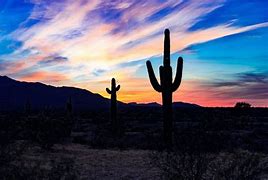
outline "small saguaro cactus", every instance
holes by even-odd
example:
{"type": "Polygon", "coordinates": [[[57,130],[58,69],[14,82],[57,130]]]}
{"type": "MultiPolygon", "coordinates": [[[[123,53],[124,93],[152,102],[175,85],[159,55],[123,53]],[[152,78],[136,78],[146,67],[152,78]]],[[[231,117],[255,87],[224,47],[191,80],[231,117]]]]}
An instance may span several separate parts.
{"type": "Polygon", "coordinates": [[[73,126],[76,126],[76,122],[74,122],[73,111],[73,106],[72,99],[70,96],[66,103],[66,119],[64,125],[66,126],[63,129],[65,133],[64,132],[64,136],[70,136],[72,131],[73,126]]]}
{"type": "Polygon", "coordinates": [[[71,116],[72,114],[72,108],[73,110],[72,104],[72,100],[70,96],[66,104],[66,106],[67,114],[71,116]]]}
{"type": "Polygon", "coordinates": [[[31,112],[31,103],[29,99],[27,98],[25,106],[25,111],[26,115],[29,115],[31,112]]]}
{"type": "Polygon", "coordinates": [[[110,94],[111,94],[111,110],[110,115],[112,126],[114,133],[118,134],[120,129],[119,128],[119,123],[117,119],[117,97],[116,92],[119,91],[120,87],[120,85],[117,85],[116,87],[116,82],[114,78],[112,78],[111,85],[111,90],[108,88],[106,88],[107,93],[110,94]]]}
{"type": "Polygon", "coordinates": [[[164,48],[164,54],[163,61],[164,65],[159,67],[160,75],[160,85],[154,73],[151,62],[149,61],[146,62],[148,72],[151,84],[156,91],[162,93],[162,103],[164,122],[163,121],[164,127],[164,140],[167,146],[172,146],[173,132],[172,107],[172,93],[176,91],[180,85],[182,76],[183,62],[183,61],[182,57],[179,57],[177,63],[177,70],[175,78],[173,83],[172,76],[172,68],[170,65],[170,33],[169,29],[165,29],[164,48]]]}

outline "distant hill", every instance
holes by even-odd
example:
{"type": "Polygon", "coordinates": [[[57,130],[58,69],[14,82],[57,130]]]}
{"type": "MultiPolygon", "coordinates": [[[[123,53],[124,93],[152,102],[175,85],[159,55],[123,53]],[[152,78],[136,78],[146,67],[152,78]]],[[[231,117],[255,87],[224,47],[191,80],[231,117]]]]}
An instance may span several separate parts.
{"type": "Polygon", "coordinates": [[[134,106],[139,107],[161,107],[161,105],[156,102],[148,103],[142,103],[131,102],[131,103],[126,104],[128,105],[133,106],[136,107],[134,106]]]}
{"type": "Polygon", "coordinates": [[[41,109],[45,107],[58,108],[62,109],[66,107],[66,103],[71,97],[73,106],[76,109],[93,109],[108,108],[110,103],[109,99],[105,98],[98,94],[95,94],[87,90],[71,87],[56,87],[40,83],[36,83],[22,82],[14,80],[6,76],[0,76],[0,110],[8,110],[19,109],[24,108],[27,103],[30,103],[31,107],[35,109],[41,109]]]}
{"type": "MultiPolygon", "coordinates": [[[[178,107],[183,108],[198,108],[202,107],[202,106],[195,104],[188,103],[182,102],[173,102],[173,107],[178,108],[178,107]]],[[[138,103],[132,102],[134,103],[128,103],[128,105],[140,107],[161,107],[161,105],[156,102],[148,103],[138,103]]]]}
{"type": "Polygon", "coordinates": [[[202,106],[195,104],[183,102],[174,102],[173,105],[173,107],[177,108],[181,108],[179,107],[184,108],[201,108],[202,106]]]}

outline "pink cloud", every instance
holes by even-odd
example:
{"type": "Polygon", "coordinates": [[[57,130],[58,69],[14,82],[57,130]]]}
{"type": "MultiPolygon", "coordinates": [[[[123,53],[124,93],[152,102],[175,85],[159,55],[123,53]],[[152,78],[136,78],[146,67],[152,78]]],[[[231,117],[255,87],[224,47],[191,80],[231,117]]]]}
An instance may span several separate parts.
{"type": "Polygon", "coordinates": [[[41,71],[37,72],[28,73],[19,77],[19,80],[30,82],[37,82],[52,83],[57,84],[63,82],[67,80],[67,77],[63,74],[51,72],[41,71]]]}

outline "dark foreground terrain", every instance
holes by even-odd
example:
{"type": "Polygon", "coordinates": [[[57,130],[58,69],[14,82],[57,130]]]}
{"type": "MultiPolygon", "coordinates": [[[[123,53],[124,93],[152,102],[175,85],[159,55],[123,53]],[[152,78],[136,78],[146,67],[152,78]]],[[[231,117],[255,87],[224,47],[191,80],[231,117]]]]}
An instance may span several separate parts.
{"type": "Polygon", "coordinates": [[[268,108],[174,108],[174,115],[175,124],[174,131],[174,145],[172,150],[166,151],[162,139],[162,115],[160,107],[148,107],[131,106],[119,109],[120,133],[115,136],[110,122],[108,111],[92,111],[72,112],[56,110],[47,108],[41,111],[32,111],[28,108],[20,112],[2,112],[0,116],[0,173],[3,179],[197,179],[267,179],[268,169],[268,108]]]}

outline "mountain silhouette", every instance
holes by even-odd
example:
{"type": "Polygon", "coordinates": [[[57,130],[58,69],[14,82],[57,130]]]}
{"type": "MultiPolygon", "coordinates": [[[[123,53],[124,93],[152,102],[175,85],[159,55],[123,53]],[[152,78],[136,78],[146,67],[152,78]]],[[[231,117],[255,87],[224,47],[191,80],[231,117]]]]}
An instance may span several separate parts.
{"type": "MultiPolygon", "coordinates": [[[[195,104],[183,102],[173,102],[173,108],[201,108],[202,106],[195,104]]],[[[157,103],[158,102],[145,103],[141,103],[131,102],[133,103],[128,103],[128,105],[140,107],[161,107],[161,104],[157,103]]]]}
{"type": "MultiPolygon", "coordinates": [[[[37,82],[23,82],[12,79],[6,76],[0,76],[0,110],[19,110],[25,108],[26,104],[30,104],[31,108],[34,110],[38,110],[43,109],[46,107],[60,109],[65,109],[68,101],[71,97],[73,108],[76,110],[87,110],[108,109],[110,106],[110,99],[105,98],[99,94],[93,93],[87,90],[73,87],[57,87],[37,82]]],[[[161,107],[161,105],[155,102],[139,104],[134,102],[126,104],[121,102],[118,102],[119,107],[133,106],[146,107],[161,107]]],[[[199,105],[181,102],[174,102],[172,107],[200,107],[199,105]]]]}
{"type": "Polygon", "coordinates": [[[173,107],[176,108],[201,108],[202,106],[196,104],[183,102],[173,102],[173,107]]]}
{"type": "Polygon", "coordinates": [[[92,109],[109,108],[110,100],[101,96],[101,95],[93,93],[87,90],[71,87],[56,87],[48,85],[43,84],[38,82],[34,83],[17,81],[6,76],[0,76],[0,110],[15,110],[24,108],[27,103],[29,103],[32,109],[41,109],[46,107],[64,109],[66,106],[67,101],[71,98],[74,109],[92,109]]]}
{"type": "Polygon", "coordinates": [[[132,102],[127,104],[131,106],[142,107],[161,107],[161,105],[156,102],[146,103],[140,103],[132,102]]]}

